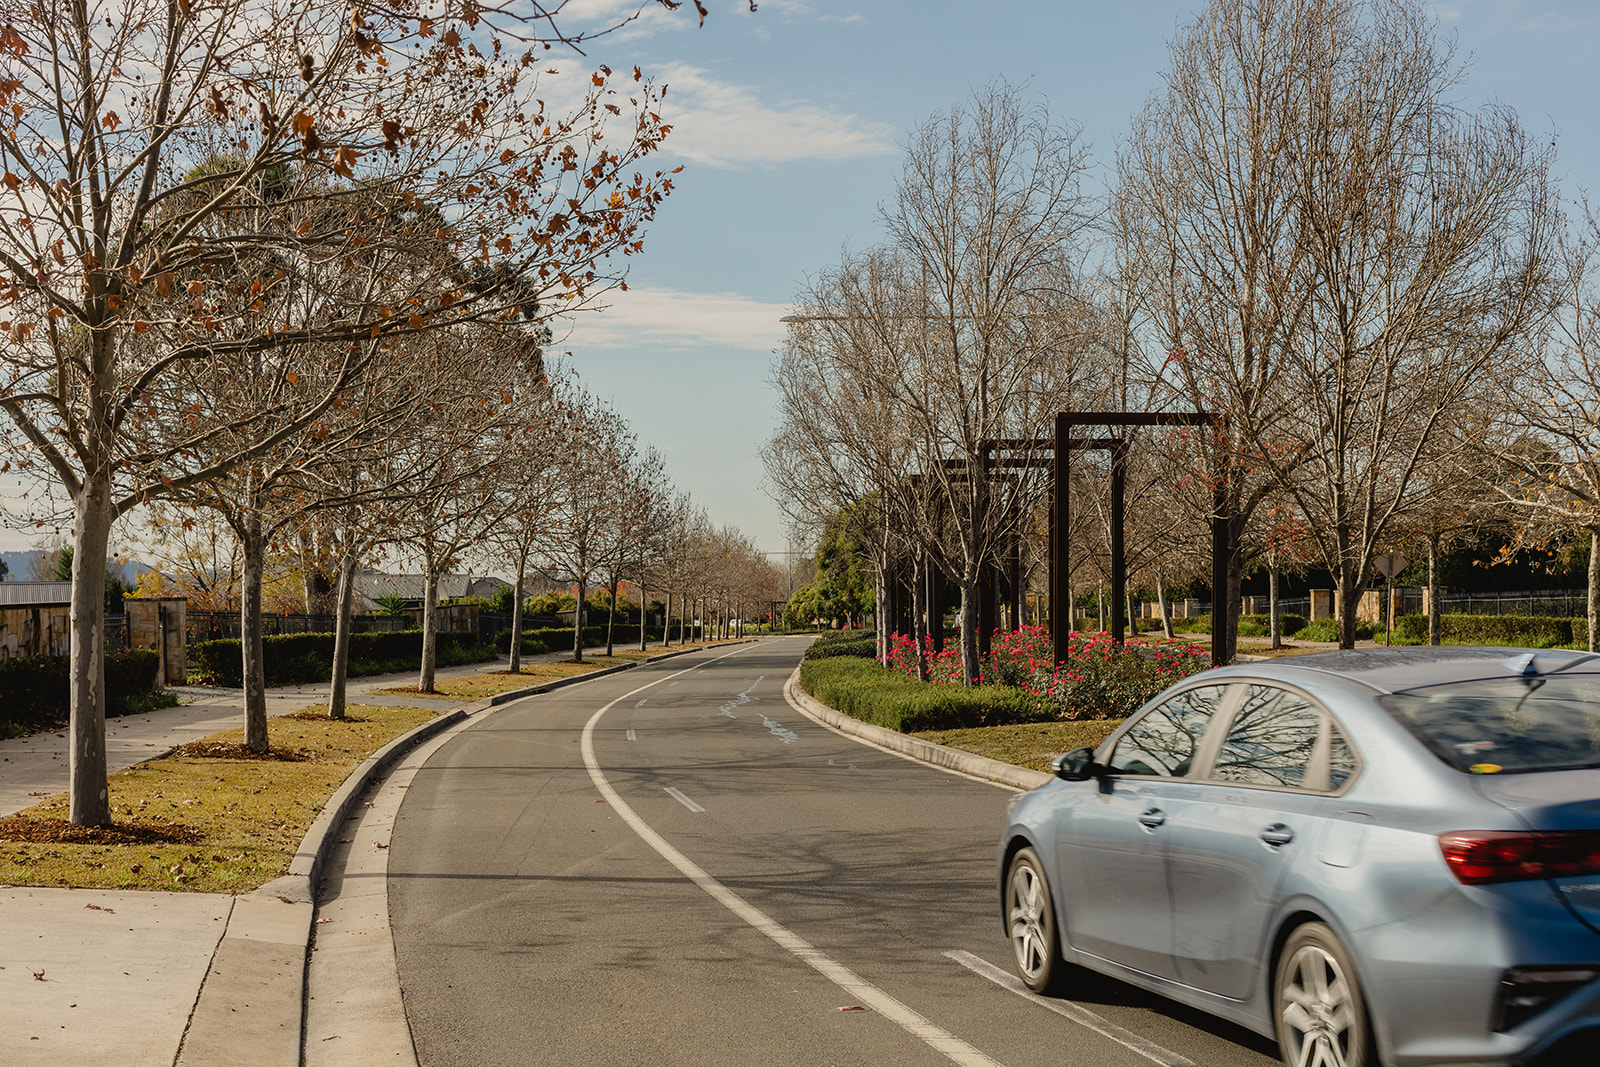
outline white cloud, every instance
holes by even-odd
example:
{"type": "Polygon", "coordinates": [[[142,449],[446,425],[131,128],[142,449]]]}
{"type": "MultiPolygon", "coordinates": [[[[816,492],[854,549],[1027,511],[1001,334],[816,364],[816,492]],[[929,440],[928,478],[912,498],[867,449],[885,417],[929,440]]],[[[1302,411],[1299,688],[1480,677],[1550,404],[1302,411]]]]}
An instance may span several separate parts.
{"type": "Polygon", "coordinates": [[[835,161],[896,153],[893,126],[799,100],[764,103],[757,87],[721,82],[701,68],[679,63],[668,65],[657,72],[668,88],[663,117],[674,126],[665,150],[694,162],[715,166],[786,163],[804,159],[835,161]]]}
{"type": "Polygon", "coordinates": [[[641,287],[609,294],[609,307],[602,312],[581,314],[568,320],[569,332],[563,334],[557,326],[556,348],[580,353],[587,348],[659,348],[678,349],[713,346],[769,351],[778,345],[785,331],[779,319],[790,311],[786,305],[758,301],[737,293],[696,293],[664,288],[641,287]]]}

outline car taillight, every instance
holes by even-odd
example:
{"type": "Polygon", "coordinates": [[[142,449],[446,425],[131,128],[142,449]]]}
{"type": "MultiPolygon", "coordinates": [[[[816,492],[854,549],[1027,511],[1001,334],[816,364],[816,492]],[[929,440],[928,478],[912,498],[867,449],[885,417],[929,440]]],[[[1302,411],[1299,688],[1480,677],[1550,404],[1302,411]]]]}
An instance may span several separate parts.
{"type": "Polygon", "coordinates": [[[1465,884],[1475,884],[1563,877],[1600,873],[1600,831],[1523,832],[1509,831],[1468,831],[1440,834],[1439,841],[1446,862],[1458,880],[1465,884]]]}

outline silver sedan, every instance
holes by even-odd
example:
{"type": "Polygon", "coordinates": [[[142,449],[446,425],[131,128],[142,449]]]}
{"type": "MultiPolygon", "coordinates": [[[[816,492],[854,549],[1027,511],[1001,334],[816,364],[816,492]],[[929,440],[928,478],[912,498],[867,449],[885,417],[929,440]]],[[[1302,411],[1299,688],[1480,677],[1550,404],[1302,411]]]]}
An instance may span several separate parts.
{"type": "Polygon", "coordinates": [[[1098,971],[1273,1036],[1293,1067],[1448,1064],[1600,1064],[1600,656],[1576,652],[1447,647],[1337,652],[1222,668],[1189,678],[1146,704],[1098,748],[1065,753],[1050,784],[1014,798],[999,850],[1000,909],[1018,973],[1034,991],[1065,990],[1098,971]]]}

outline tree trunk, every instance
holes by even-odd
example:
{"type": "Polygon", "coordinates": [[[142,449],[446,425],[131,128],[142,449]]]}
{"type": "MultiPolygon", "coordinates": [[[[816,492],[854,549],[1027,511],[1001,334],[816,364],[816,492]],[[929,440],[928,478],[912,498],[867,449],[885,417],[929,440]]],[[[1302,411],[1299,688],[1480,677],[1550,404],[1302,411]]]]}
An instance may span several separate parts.
{"type": "Polygon", "coordinates": [[[584,580],[579,580],[576,584],[577,594],[574,625],[574,641],[573,656],[574,662],[582,662],[583,656],[583,635],[585,596],[586,590],[584,580]]]}
{"type": "Polygon", "coordinates": [[[245,744],[253,753],[262,754],[268,752],[269,744],[265,698],[265,680],[262,605],[262,589],[265,547],[259,512],[251,511],[244,516],[243,529],[239,538],[243,569],[240,613],[242,669],[245,711],[245,744]]]}
{"type": "Polygon", "coordinates": [[[435,693],[437,636],[437,591],[439,578],[435,564],[424,556],[424,593],[422,607],[422,648],[418,690],[422,693],[435,693]]]}
{"type": "Polygon", "coordinates": [[[610,591],[610,599],[607,629],[606,656],[610,658],[614,653],[613,637],[614,633],[614,624],[617,601],[617,589],[619,580],[613,575],[610,591]]]}
{"type": "Polygon", "coordinates": [[[1587,602],[1588,631],[1587,649],[1592,652],[1600,650],[1597,640],[1600,636],[1600,528],[1590,528],[1591,539],[1588,578],[1588,595],[1587,602]]]}
{"type": "Polygon", "coordinates": [[[1269,560],[1269,631],[1271,642],[1270,647],[1275,650],[1282,648],[1282,632],[1279,599],[1279,572],[1274,560],[1269,560]]]}
{"type": "Polygon", "coordinates": [[[978,646],[978,583],[976,568],[966,568],[960,582],[961,601],[960,606],[960,640],[962,660],[963,684],[968,687],[977,686],[979,675],[978,646]]]}
{"type": "Polygon", "coordinates": [[[1353,649],[1356,641],[1356,628],[1359,592],[1346,564],[1337,577],[1339,597],[1339,648],[1344,649],[1353,649]]]}
{"type": "Polygon", "coordinates": [[[647,652],[648,606],[648,595],[645,586],[641,583],[639,591],[640,597],[640,652],[647,652]]]}
{"type": "Polygon", "coordinates": [[[328,714],[331,719],[342,720],[346,718],[346,698],[349,652],[351,640],[354,579],[357,563],[357,555],[352,547],[341,559],[338,576],[335,611],[335,634],[328,714]]]}
{"type": "Polygon", "coordinates": [[[1165,594],[1163,577],[1157,576],[1157,587],[1158,603],[1164,637],[1169,642],[1175,638],[1172,628],[1170,604],[1165,594]]]}
{"type": "Polygon", "coordinates": [[[1126,602],[1125,611],[1128,622],[1128,630],[1130,636],[1137,636],[1139,632],[1137,619],[1138,615],[1135,609],[1135,601],[1132,593],[1129,593],[1125,595],[1126,602]]]}
{"type": "Polygon", "coordinates": [[[96,475],[86,479],[75,503],[75,517],[70,618],[70,685],[69,822],[92,827],[112,823],[108,791],[105,727],[104,638],[104,579],[109,533],[113,521],[110,478],[96,475]]]}
{"type": "Polygon", "coordinates": [[[926,607],[926,599],[925,566],[914,566],[913,571],[912,594],[913,634],[915,645],[915,662],[917,680],[925,682],[929,680],[929,667],[927,657],[927,636],[930,622],[923,617],[926,607]]]}
{"type": "MultiPolygon", "coordinates": [[[[1440,646],[1442,637],[1442,625],[1439,603],[1440,588],[1438,578],[1439,536],[1433,535],[1428,538],[1428,568],[1429,646],[1440,646]]],[[[1595,576],[1593,560],[1596,533],[1591,532],[1591,553],[1589,602],[1590,634],[1594,633],[1594,614],[1596,609],[1595,592],[1595,576]]],[[[1592,635],[1589,648],[1594,649],[1592,635]]]]}
{"type": "Polygon", "coordinates": [[[522,644],[522,621],[526,558],[519,560],[515,582],[511,624],[512,636],[509,648],[509,672],[513,674],[520,673],[522,644]]]}

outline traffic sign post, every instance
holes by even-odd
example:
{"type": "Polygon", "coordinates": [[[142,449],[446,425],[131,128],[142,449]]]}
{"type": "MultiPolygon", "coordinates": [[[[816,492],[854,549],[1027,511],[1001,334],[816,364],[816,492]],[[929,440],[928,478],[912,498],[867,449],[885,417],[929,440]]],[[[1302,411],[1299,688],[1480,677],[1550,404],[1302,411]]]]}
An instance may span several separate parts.
{"type": "Polygon", "coordinates": [[[1387,648],[1391,644],[1393,621],[1393,593],[1394,581],[1406,568],[1409,562],[1406,556],[1397,550],[1377,554],[1373,559],[1374,570],[1388,579],[1385,644],[1387,648]]]}

